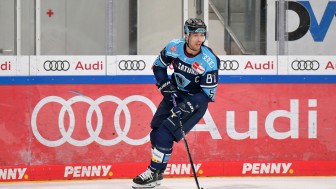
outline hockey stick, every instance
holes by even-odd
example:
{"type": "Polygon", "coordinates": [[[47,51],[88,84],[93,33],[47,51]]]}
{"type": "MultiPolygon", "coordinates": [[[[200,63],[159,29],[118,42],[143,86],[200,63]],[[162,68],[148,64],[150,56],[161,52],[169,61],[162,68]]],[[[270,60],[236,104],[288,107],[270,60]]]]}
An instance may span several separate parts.
{"type": "MultiPolygon", "coordinates": [[[[186,138],[185,132],[184,132],[181,120],[181,117],[179,113],[178,115],[179,125],[182,135],[186,148],[188,155],[189,159],[192,169],[194,178],[198,189],[202,189],[204,188],[200,188],[196,173],[192,158],[190,152],[190,151],[186,138]]],[[[174,107],[177,107],[177,105],[175,97],[172,95],[171,95],[174,107]]]]}

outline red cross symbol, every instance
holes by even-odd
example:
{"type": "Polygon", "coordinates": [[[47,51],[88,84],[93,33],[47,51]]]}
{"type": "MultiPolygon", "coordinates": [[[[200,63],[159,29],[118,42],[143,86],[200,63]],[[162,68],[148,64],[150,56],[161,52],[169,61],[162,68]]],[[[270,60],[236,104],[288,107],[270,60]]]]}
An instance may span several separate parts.
{"type": "Polygon", "coordinates": [[[47,13],[47,14],[50,18],[54,13],[50,8],[47,13]]]}

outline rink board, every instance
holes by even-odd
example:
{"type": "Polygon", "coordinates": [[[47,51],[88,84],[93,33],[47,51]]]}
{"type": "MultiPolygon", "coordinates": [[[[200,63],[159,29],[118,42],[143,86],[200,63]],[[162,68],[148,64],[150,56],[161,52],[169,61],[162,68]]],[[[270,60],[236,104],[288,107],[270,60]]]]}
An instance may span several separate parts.
{"type": "MultiPolygon", "coordinates": [[[[0,85],[0,113],[1,117],[0,148],[0,181],[39,180],[105,178],[130,178],[144,170],[150,159],[149,125],[152,117],[162,97],[153,83],[147,79],[145,83],[140,79],[134,79],[132,84],[125,84],[119,77],[119,83],[113,83],[113,78],[106,82],[97,82],[99,76],[84,84],[79,79],[72,83],[59,81],[51,84],[52,77],[42,77],[29,81],[25,78],[6,78],[11,81],[15,80],[16,84],[12,85],[6,84],[0,85]]],[[[335,116],[336,99],[334,94],[336,90],[336,82],[288,82],[298,78],[287,76],[283,82],[259,82],[251,77],[241,77],[241,82],[220,82],[215,103],[211,103],[205,116],[187,136],[197,172],[200,176],[271,176],[336,175],[336,163],[335,116]]],[[[191,169],[185,149],[184,143],[175,144],[174,151],[165,174],[172,177],[191,176],[191,169]]],[[[273,76],[280,80],[283,76],[273,76]]]]}

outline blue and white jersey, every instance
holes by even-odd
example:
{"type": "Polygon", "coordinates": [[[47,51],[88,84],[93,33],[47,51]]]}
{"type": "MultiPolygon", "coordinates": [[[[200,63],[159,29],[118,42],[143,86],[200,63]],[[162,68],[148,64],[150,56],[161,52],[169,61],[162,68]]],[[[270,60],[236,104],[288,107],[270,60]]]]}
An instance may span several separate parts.
{"type": "Polygon", "coordinates": [[[179,90],[186,92],[190,94],[194,94],[198,93],[202,91],[213,101],[215,96],[217,87],[218,79],[218,69],[220,62],[219,58],[215,55],[209,47],[202,45],[201,48],[201,52],[197,55],[193,57],[189,57],[185,55],[184,48],[186,43],[184,39],[175,39],[170,42],[160,53],[160,54],[154,63],[153,68],[156,79],[159,82],[167,78],[168,78],[167,71],[167,67],[172,64],[174,71],[172,75],[172,82],[176,85],[179,90]],[[160,73],[161,71],[165,71],[165,74],[160,73]],[[161,70],[158,73],[157,70],[161,70]]]}

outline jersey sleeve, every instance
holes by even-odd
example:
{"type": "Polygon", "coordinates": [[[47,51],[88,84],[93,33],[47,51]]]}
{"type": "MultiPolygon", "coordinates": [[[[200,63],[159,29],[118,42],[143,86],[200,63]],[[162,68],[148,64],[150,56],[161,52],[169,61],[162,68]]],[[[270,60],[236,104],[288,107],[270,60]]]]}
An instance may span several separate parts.
{"type": "Polygon", "coordinates": [[[153,70],[157,83],[161,83],[163,81],[168,79],[167,68],[172,62],[177,56],[178,58],[177,47],[175,46],[179,45],[180,40],[174,40],[169,43],[166,46],[160,53],[154,62],[153,66],[153,70]]]}
{"type": "Polygon", "coordinates": [[[200,85],[204,93],[214,102],[218,83],[218,69],[220,61],[218,57],[216,56],[214,56],[214,64],[209,66],[208,67],[207,71],[203,74],[201,78],[200,85]]]}

